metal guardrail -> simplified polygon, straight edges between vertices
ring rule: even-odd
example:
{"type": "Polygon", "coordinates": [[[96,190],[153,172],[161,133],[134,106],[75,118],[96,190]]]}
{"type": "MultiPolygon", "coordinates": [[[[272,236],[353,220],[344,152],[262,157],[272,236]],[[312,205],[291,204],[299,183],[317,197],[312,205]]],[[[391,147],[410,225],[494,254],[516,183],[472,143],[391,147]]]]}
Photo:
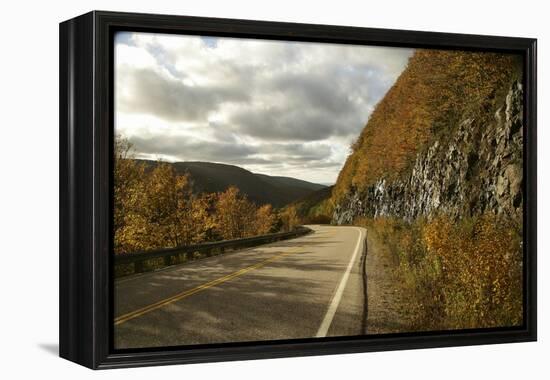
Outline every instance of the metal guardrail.
{"type": "Polygon", "coordinates": [[[246,248],[302,236],[313,231],[306,227],[301,226],[292,231],[270,234],[240,239],[228,240],[192,245],[161,249],[120,254],[115,255],[114,260],[116,277],[121,277],[125,275],[141,273],[154,270],[191,260],[201,255],[207,257],[222,254],[226,251],[246,248]],[[144,265],[148,261],[155,261],[154,265],[144,265]],[[127,267],[125,271],[120,270],[123,265],[127,267]]]}

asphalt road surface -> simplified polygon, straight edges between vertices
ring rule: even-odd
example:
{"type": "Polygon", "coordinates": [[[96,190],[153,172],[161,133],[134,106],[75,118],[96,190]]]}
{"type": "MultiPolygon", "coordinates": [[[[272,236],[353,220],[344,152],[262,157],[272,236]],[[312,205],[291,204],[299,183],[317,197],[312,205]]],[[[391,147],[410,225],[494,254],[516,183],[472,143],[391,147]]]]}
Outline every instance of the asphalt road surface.
{"type": "Polygon", "coordinates": [[[315,231],[309,235],[195,261],[153,272],[120,279],[115,283],[115,326],[114,335],[116,348],[132,348],[268,340],[358,335],[363,335],[363,319],[365,311],[364,287],[362,266],[366,231],[358,227],[313,226],[308,226],[315,231]]]}

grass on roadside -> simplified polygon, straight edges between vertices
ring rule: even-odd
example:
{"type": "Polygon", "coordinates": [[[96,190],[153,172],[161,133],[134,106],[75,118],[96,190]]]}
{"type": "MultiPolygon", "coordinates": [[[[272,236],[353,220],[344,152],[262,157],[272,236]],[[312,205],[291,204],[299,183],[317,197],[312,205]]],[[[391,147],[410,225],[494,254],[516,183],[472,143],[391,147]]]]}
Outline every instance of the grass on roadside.
{"type": "Polygon", "coordinates": [[[455,221],[443,216],[428,220],[418,220],[411,223],[392,218],[357,219],[355,224],[366,227],[375,233],[392,254],[397,264],[394,269],[396,277],[401,281],[399,287],[406,307],[411,314],[410,331],[480,328],[522,325],[523,310],[521,229],[505,218],[489,214],[479,216],[455,221]]]}

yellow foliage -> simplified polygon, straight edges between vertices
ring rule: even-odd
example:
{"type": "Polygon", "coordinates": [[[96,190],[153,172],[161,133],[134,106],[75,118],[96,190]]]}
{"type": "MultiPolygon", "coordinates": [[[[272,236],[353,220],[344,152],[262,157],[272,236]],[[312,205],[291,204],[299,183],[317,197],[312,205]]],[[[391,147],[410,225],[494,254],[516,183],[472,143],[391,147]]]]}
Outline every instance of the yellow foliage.
{"type": "Polygon", "coordinates": [[[125,139],[118,137],[115,141],[114,189],[114,206],[113,219],[115,235],[114,238],[114,249],[116,253],[143,248],[142,246],[136,243],[144,233],[144,229],[146,222],[142,216],[138,211],[142,199],[143,189],[143,184],[142,179],[145,172],[145,166],[132,159],[132,145],[125,139]]]}
{"type": "Polygon", "coordinates": [[[269,204],[259,207],[256,211],[255,224],[254,229],[256,234],[261,235],[266,234],[271,232],[274,227],[276,220],[276,216],[273,212],[272,206],[269,204]]]}
{"type": "Polygon", "coordinates": [[[115,143],[114,199],[114,250],[117,254],[137,251],[188,245],[224,239],[234,239],[269,233],[275,228],[276,218],[271,205],[264,205],[258,208],[244,196],[240,195],[238,188],[232,187],[218,194],[198,194],[193,192],[189,175],[178,175],[172,166],[166,163],[160,162],[148,166],[144,163],[134,159],[131,144],[124,138],[117,136],[115,143]]]}
{"type": "Polygon", "coordinates": [[[397,272],[401,280],[401,288],[408,302],[407,308],[413,316],[411,330],[429,330],[516,326],[522,323],[523,308],[521,231],[508,219],[490,214],[485,214],[472,218],[455,221],[443,216],[427,221],[419,220],[412,223],[407,223],[393,218],[361,219],[355,222],[374,230],[394,254],[398,264],[397,272]]]}
{"type": "Polygon", "coordinates": [[[521,79],[521,56],[496,53],[435,50],[419,49],[411,58],[406,68],[395,83],[376,107],[362,132],[352,147],[352,151],[340,173],[332,195],[335,204],[353,188],[362,190],[380,178],[395,179],[411,165],[419,151],[430,142],[442,135],[448,135],[465,114],[475,117],[486,117],[491,114],[485,111],[504,95],[500,92],[507,90],[513,80],[521,79]]]}
{"type": "Polygon", "coordinates": [[[235,187],[231,186],[226,191],[219,193],[216,202],[216,210],[217,226],[221,236],[225,239],[236,239],[254,235],[254,230],[256,219],[256,213],[255,206],[247,200],[245,196],[239,196],[239,190],[235,187]]]}
{"type": "Polygon", "coordinates": [[[457,226],[444,218],[437,218],[426,226],[423,236],[428,255],[433,255],[439,260],[441,268],[439,281],[442,285],[442,294],[445,299],[447,322],[450,328],[511,326],[520,325],[522,321],[522,256],[520,235],[506,219],[487,214],[477,218],[467,225],[457,226]]]}
{"type": "Polygon", "coordinates": [[[293,205],[287,207],[280,212],[279,217],[282,223],[282,227],[283,231],[291,231],[295,229],[300,223],[296,209],[297,208],[293,205]]]}

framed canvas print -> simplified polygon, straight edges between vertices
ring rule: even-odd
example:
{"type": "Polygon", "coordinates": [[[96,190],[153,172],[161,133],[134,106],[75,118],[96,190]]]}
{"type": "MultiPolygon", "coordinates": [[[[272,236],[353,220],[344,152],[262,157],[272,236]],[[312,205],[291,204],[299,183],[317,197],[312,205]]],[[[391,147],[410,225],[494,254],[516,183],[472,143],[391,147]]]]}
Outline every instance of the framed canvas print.
{"type": "Polygon", "coordinates": [[[528,341],[536,340],[536,39],[451,34],[97,11],[60,23],[60,356],[91,368],[106,368],[528,341]]]}

